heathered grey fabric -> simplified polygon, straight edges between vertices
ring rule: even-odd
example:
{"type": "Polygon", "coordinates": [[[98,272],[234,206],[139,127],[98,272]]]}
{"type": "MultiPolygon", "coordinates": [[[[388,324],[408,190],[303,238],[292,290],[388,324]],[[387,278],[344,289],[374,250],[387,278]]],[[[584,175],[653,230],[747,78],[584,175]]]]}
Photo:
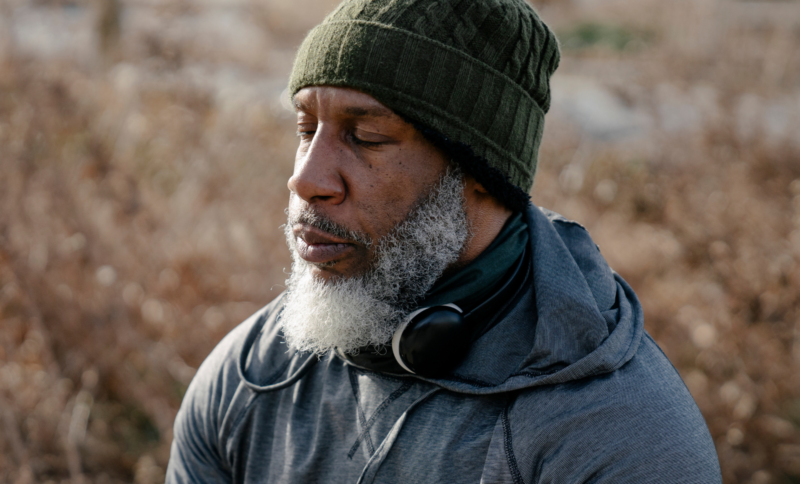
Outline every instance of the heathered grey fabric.
{"type": "Polygon", "coordinates": [[[378,483],[721,483],[716,451],[701,414],[674,368],[644,330],[641,307],[630,287],[610,270],[584,228],[553,213],[530,206],[528,213],[533,279],[514,309],[474,344],[465,360],[448,379],[428,380],[410,375],[389,375],[356,368],[331,353],[295,383],[274,391],[255,391],[249,387],[288,381],[309,358],[288,352],[276,324],[281,305],[280,297],[231,332],[204,362],[190,386],[176,421],[167,482],[378,483]],[[246,360],[243,383],[236,366],[242,351],[246,360]],[[245,344],[251,331],[253,344],[245,344]]]}

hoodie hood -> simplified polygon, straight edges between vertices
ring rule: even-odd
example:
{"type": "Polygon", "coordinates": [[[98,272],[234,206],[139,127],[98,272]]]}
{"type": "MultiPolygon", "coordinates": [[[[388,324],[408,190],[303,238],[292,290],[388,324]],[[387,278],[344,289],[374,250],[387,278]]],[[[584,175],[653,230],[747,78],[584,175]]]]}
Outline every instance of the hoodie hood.
{"type": "MultiPolygon", "coordinates": [[[[448,377],[433,379],[407,373],[391,375],[406,378],[416,378],[453,392],[477,395],[505,393],[538,386],[560,384],[614,371],[629,361],[635,353],[644,335],[642,308],[634,292],[620,276],[612,271],[587,232],[582,226],[548,210],[530,204],[525,216],[528,225],[532,276],[511,310],[488,331],[474,342],[462,363],[448,377]]],[[[253,383],[262,379],[251,374],[254,345],[258,346],[267,318],[263,317],[250,330],[240,354],[238,370],[244,384],[255,392],[275,391],[293,385],[311,369],[318,359],[315,355],[283,353],[284,368],[294,369],[276,382],[263,386],[253,383]]],[[[255,359],[265,363],[263,349],[255,359]]],[[[273,325],[268,324],[271,333],[278,329],[273,325]]]]}
{"type": "Polygon", "coordinates": [[[532,279],[515,308],[489,331],[475,342],[463,363],[449,377],[442,379],[423,379],[451,391],[470,394],[490,394],[508,392],[536,386],[558,384],[614,371],[632,358],[644,334],[642,309],[637,297],[627,283],[609,267],[584,227],[553,212],[530,205],[526,215],[529,231],[532,279]]]}

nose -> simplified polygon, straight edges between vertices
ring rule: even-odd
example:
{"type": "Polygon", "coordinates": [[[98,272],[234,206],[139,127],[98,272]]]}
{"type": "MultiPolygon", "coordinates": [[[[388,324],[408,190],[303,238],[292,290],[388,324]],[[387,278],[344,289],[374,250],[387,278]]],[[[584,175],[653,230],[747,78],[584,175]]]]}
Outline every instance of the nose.
{"type": "Polygon", "coordinates": [[[328,136],[324,129],[319,128],[306,152],[302,150],[302,146],[298,148],[293,175],[289,179],[287,186],[294,193],[309,204],[322,202],[334,204],[338,204],[345,200],[346,186],[338,168],[337,154],[342,152],[334,146],[336,140],[328,136]]]}

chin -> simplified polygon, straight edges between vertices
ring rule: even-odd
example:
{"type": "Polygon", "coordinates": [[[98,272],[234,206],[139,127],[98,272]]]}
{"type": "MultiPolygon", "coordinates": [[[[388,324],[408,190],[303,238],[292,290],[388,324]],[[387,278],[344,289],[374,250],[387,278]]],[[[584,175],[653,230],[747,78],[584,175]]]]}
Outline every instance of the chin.
{"type": "Polygon", "coordinates": [[[310,273],[318,280],[325,282],[331,282],[348,279],[365,275],[367,271],[368,263],[350,264],[343,261],[332,261],[323,263],[307,263],[310,267],[310,273]]]}
{"type": "Polygon", "coordinates": [[[336,263],[334,261],[322,264],[313,264],[310,270],[311,275],[316,279],[325,282],[333,281],[342,278],[348,277],[340,273],[335,267],[336,263]]]}

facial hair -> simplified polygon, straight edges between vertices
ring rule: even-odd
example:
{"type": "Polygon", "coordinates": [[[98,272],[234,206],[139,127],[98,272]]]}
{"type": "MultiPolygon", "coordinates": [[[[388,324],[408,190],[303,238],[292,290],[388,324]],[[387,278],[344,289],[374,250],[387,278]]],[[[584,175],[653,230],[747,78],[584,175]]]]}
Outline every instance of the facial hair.
{"type": "Polygon", "coordinates": [[[285,234],[293,258],[292,271],[287,283],[286,301],[279,319],[287,345],[294,350],[322,355],[335,348],[349,354],[357,354],[360,348],[371,346],[378,350],[387,343],[402,320],[426,294],[448,266],[457,260],[469,236],[463,193],[464,183],[462,174],[458,170],[446,172],[430,191],[391,232],[377,241],[372,263],[365,274],[326,281],[314,276],[311,271],[314,265],[299,257],[292,228],[298,222],[309,224],[341,238],[371,246],[374,242],[365,234],[350,230],[312,212],[289,213],[285,234]]]}

